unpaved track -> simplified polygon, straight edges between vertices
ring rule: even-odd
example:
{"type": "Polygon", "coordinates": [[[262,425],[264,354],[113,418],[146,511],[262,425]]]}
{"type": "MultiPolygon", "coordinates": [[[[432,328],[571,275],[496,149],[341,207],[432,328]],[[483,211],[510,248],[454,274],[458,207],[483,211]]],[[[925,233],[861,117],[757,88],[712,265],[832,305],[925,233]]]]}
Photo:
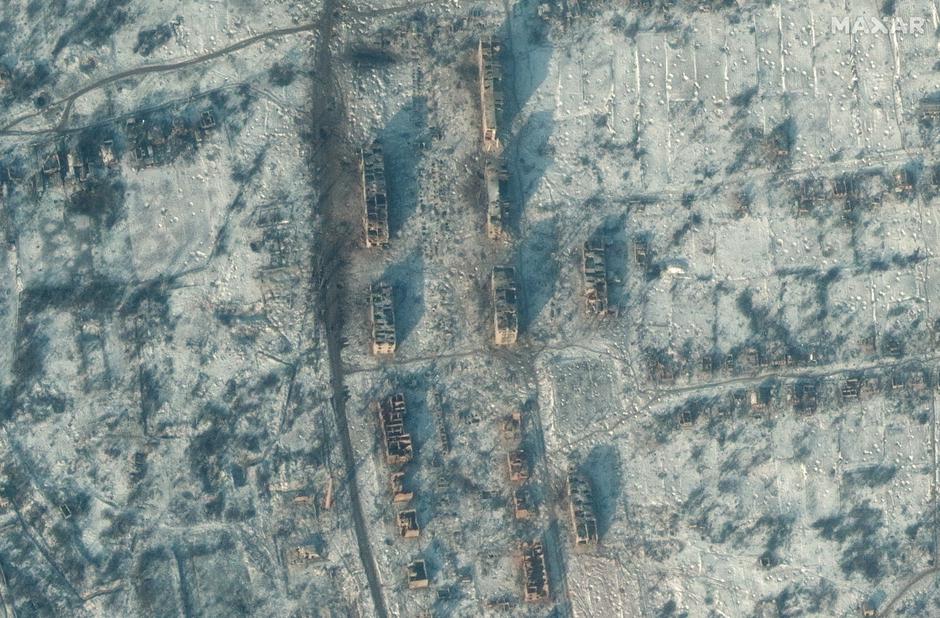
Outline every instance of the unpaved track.
{"type": "MultiPolygon", "coordinates": [[[[171,72],[225,55],[268,39],[304,32],[319,30],[322,25],[322,18],[321,22],[268,31],[253,36],[207,54],[172,63],[147,65],[120,72],[94,82],[83,87],[64,98],[52,103],[49,107],[65,104],[63,114],[55,128],[42,131],[24,132],[30,134],[47,132],[51,133],[62,130],[68,119],[75,100],[87,93],[118,81],[132,77],[152,73],[171,72]]],[[[11,129],[27,119],[40,115],[43,111],[37,111],[19,117],[0,128],[0,135],[16,135],[20,133],[11,129]]],[[[336,2],[326,2],[331,8],[336,2]]]]}
{"type": "Polygon", "coordinates": [[[316,211],[321,223],[315,248],[316,275],[318,287],[318,304],[327,339],[332,396],[331,401],[346,467],[345,487],[349,493],[351,510],[360,557],[368,583],[376,616],[386,618],[388,614],[376,563],[371,548],[356,479],[356,459],[350,436],[345,404],[344,366],[341,359],[346,257],[353,249],[352,242],[357,237],[356,228],[350,223],[348,206],[350,189],[356,185],[347,162],[351,159],[352,150],[347,144],[344,136],[345,114],[343,99],[332,69],[331,44],[335,19],[339,13],[337,0],[327,0],[322,10],[314,69],[314,84],[311,98],[314,176],[320,196],[316,211]]]}
{"type": "Polygon", "coordinates": [[[884,618],[891,615],[896,604],[915,586],[924,579],[936,573],[940,572],[940,567],[933,567],[916,575],[895,595],[878,615],[879,618],[884,618]]]}

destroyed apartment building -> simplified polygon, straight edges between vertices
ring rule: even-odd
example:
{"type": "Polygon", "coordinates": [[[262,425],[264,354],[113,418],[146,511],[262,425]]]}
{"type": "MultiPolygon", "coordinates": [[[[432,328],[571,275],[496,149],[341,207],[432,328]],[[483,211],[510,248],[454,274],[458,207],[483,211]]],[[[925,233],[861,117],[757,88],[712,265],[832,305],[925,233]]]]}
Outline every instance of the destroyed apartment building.
{"type": "Polygon", "coordinates": [[[412,500],[414,496],[414,492],[410,491],[406,491],[404,486],[405,482],[404,480],[405,474],[399,471],[391,474],[390,480],[393,499],[393,503],[406,504],[412,500]]]}
{"type": "Polygon", "coordinates": [[[482,123],[483,148],[484,152],[497,152],[501,146],[498,130],[498,119],[503,103],[502,98],[501,69],[498,57],[501,49],[501,45],[498,40],[491,37],[482,37],[479,42],[477,54],[482,123]]]}
{"type": "Polygon", "coordinates": [[[510,480],[514,483],[523,483],[529,476],[528,464],[525,452],[521,450],[518,450],[508,453],[507,460],[510,480]]]}
{"type": "Polygon", "coordinates": [[[412,539],[420,537],[420,529],[418,525],[417,514],[415,510],[407,510],[398,513],[398,527],[401,538],[412,539]]]}
{"type": "Polygon", "coordinates": [[[531,603],[536,603],[548,600],[549,596],[549,586],[546,568],[544,549],[541,541],[536,540],[530,543],[523,543],[521,548],[522,552],[522,562],[524,585],[524,601],[531,603]]]}
{"type": "Polygon", "coordinates": [[[389,242],[388,204],[384,158],[381,145],[376,141],[368,146],[361,149],[360,155],[361,177],[361,187],[364,203],[364,215],[365,241],[366,247],[387,247],[389,242]]]}
{"type": "Polygon", "coordinates": [[[606,269],[606,251],[604,245],[599,242],[587,241],[584,245],[582,251],[582,271],[584,279],[584,293],[588,311],[593,315],[602,316],[610,313],[608,302],[608,285],[606,269]]]}
{"type": "Polygon", "coordinates": [[[592,490],[589,482],[583,475],[572,473],[568,478],[569,516],[576,545],[591,545],[598,543],[598,532],[592,490]]]}
{"type": "Polygon", "coordinates": [[[383,435],[386,460],[389,465],[403,465],[412,459],[413,451],[412,438],[404,429],[404,422],[406,414],[406,408],[404,395],[399,393],[391,396],[379,403],[379,419],[383,435]]]}
{"type": "Polygon", "coordinates": [[[370,286],[370,304],[372,351],[373,355],[380,356],[388,356],[395,354],[396,346],[395,317],[393,291],[390,284],[381,282],[370,286]]]}
{"type": "Polygon", "coordinates": [[[484,180],[487,204],[487,215],[486,230],[489,237],[494,240],[500,240],[508,238],[507,229],[509,211],[508,188],[508,176],[501,162],[488,160],[484,164],[484,180]]]}
{"type": "Polygon", "coordinates": [[[417,589],[426,588],[429,586],[429,582],[426,564],[424,560],[416,560],[407,565],[407,571],[408,585],[410,589],[417,589]]]}
{"type": "Polygon", "coordinates": [[[510,345],[516,342],[518,335],[518,319],[517,292],[515,280],[515,269],[507,265],[493,268],[491,280],[494,308],[494,335],[496,345],[510,345]]]}

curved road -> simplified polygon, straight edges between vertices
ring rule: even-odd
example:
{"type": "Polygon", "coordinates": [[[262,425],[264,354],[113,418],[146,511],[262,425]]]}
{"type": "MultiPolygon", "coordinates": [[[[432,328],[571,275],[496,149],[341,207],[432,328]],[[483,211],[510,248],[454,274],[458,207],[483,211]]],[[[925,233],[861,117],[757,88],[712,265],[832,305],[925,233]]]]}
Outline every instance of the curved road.
{"type": "Polygon", "coordinates": [[[891,615],[895,606],[914,586],[927,577],[940,571],[940,567],[933,567],[920,573],[914,577],[893,597],[882,611],[878,613],[878,618],[884,618],[891,615]]]}
{"type": "MultiPolygon", "coordinates": [[[[112,83],[135,76],[147,74],[173,71],[204,62],[225,55],[268,39],[285,36],[302,32],[312,32],[321,28],[321,23],[310,23],[287,28],[273,30],[258,34],[207,54],[172,63],[149,65],[123,71],[104,78],[85,86],[66,97],[50,104],[53,107],[65,104],[62,116],[54,129],[50,129],[45,132],[53,132],[61,130],[68,119],[74,102],[83,95],[112,83]]],[[[0,135],[18,134],[11,129],[27,119],[35,117],[42,113],[38,111],[21,116],[0,128],[0,135]]],[[[327,5],[334,5],[332,1],[327,5]]]]}

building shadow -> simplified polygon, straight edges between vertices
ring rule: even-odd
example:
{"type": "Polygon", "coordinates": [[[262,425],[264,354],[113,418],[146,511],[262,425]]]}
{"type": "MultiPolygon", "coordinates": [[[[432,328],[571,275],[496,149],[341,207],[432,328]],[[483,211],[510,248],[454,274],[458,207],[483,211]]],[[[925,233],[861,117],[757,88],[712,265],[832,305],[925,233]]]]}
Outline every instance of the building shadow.
{"type": "Polygon", "coordinates": [[[411,105],[400,110],[391,118],[382,131],[379,140],[383,147],[387,189],[389,202],[389,232],[392,239],[400,233],[416,210],[419,196],[418,168],[425,152],[425,146],[429,139],[427,127],[428,111],[426,97],[415,97],[411,105]]]}
{"type": "Polygon", "coordinates": [[[523,222],[526,208],[538,184],[553,161],[553,150],[549,142],[555,126],[552,111],[539,111],[528,116],[519,131],[511,137],[505,149],[504,159],[510,182],[510,200],[512,207],[509,214],[509,228],[518,234],[524,233],[523,222]]]}
{"type": "Polygon", "coordinates": [[[518,231],[528,200],[552,159],[548,141],[555,127],[552,111],[537,111],[523,119],[522,113],[534,94],[547,77],[553,49],[548,40],[549,24],[537,13],[541,0],[522,0],[513,5],[511,13],[497,34],[503,44],[500,60],[503,73],[503,103],[498,122],[502,129],[503,161],[510,180],[510,198],[509,228],[518,231]]]}
{"type": "Polygon", "coordinates": [[[552,217],[535,222],[519,242],[515,261],[520,271],[517,275],[517,284],[520,290],[519,299],[519,323],[520,331],[527,332],[537,319],[554,294],[559,273],[559,265],[553,256],[558,240],[557,220],[552,217]]]}
{"type": "Polygon", "coordinates": [[[615,308],[626,307],[628,290],[626,285],[628,270],[628,252],[627,213],[607,217],[590,237],[590,241],[602,243],[606,250],[606,266],[608,285],[608,300],[611,307],[615,308]]]}
{"type": "Polygon", "coordinates": [[[425,313],[424,290],[424,258],[420,249],[416,249],[400,260],[390,265],[383,274],[382,280],[390,284],[393,288],[396,338],[399,345],[409,337],[425,313]]]}
{"type": "Polygon", "coordinates": [[[603,539],[611,527],[616,516],[617,506],[622,492],[623,474],[621,455],[616,447],[609,445],[601,445],[593,448],[586,458],[582,469],[590,481],[593,493],[599,538],[603,539]]]}
{"type": "Polygon", "coordinates": [[[503,43],[503,52],[500,57],[504,72],[504,102],[501,122],[503,127],[509,127],[548,75],[548,66],[553,50],[548,40],[549,25],[538,15],[538,7],[544,0],[522,0],[513,5],[511,14],[499,30],[498,35],[503,43]]]}

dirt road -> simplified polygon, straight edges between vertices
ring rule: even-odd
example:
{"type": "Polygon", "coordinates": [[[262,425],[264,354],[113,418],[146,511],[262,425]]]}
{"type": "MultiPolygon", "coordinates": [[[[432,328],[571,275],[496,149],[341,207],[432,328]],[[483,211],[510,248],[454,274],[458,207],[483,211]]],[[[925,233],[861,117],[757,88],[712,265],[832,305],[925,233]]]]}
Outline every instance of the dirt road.
{"type": "Polygon", "coordinates": [[[352,239],[357,237],[346,216],[350,187],[355,185],[348,165],[342,162],[350,160],[351,151],[344,137],[345,113],[341,96],[333,73],[331,45],[335,19],[338,15],[337,0],[327,0],[318,29],[318,45],[314,68],[314,84],[311,98],[314,176],[320,196],[316,211],[322,225],[314,248],[321,320],[326,333],[331,375],[331,401],[346,467],[345,487],[348,492],[360,558],[367,578],[376,616],[383,618],[387,616],[382,586],[368,536],[356,479],[355,453],[351,442],[346,411],[346,394],[344,367],[341,359],[344,297],[343,274],[346,262],[344,257],[352,250],[352,239]]]}

